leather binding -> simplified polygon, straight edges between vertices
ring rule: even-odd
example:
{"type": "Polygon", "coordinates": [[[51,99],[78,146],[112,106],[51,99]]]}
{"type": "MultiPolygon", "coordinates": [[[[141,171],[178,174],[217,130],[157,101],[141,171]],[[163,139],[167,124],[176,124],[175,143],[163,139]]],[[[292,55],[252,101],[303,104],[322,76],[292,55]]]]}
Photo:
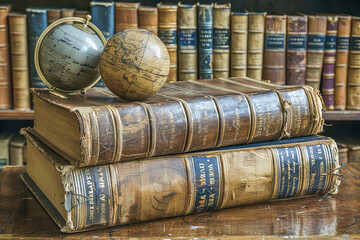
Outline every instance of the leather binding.
{"type": "Polygon", "coordinates": [[[137,13],[140,3],[134,2],[115,2],[115,33],[128,29],[134,29],[138,28],[138,15],[137,13]]]}
{"type": "Polygon", "coordinates": [[[230,49],[231,55],[231,62],[230,60],[231,67],[231,71],[230,73],[232,77],[246,77],[247,63],[247,49],[248,27],[248,13],[245,11],[241,12],[232,12],[231,15],[231,45],[230,43],[231,51],[230,49]]]}
{"type": "Polygon", "coordinates": [[[138,27],[144,29],[145,29],[155,34],[156,35],[158,35],[158,11],[156,7],[144,6],[140,6],[138,10],[138,27]]]}
{"type": "Polygon", "coordinates": [[[8,36],[8,29],[7,18],[11,7],[10,5],[2,4],[0,7],[0,109],[10,109],[12,106],[12,95],[10,69],[9,47],[8,36]]]}
{"type": "Polygon", "coordinates": [[[179,81],[188,80],[195,80],[198,78],[197,71],[197,11],[196,4],[190,5],[178,3],[178,39],[179,49],[178,53],[179,75],[179,81]]]}
{"type": "Polygon", "coordinates": [[[213,5],[207,4],[198,4],[197,7],[198,14],[197,18],[198,28],[198,69],[199,79],[213,79],[213,5]]]}
{"type": "Polygon", "coordinates": [[[106,39],[107,40],[114,35],[115,27],[115,23],[114,21],[115,17],[115,13],[114,2],[103,2],[91,1],[90,3],[91,15],[92,17],[91,22],[99,28],[99,29],[103,34],[106,39]]]}
{"type": "Polygon", "coordinates": [[[339,167],[338,151],[335,141],[325,137],[315,136],[293,140],[278,141],[265,145],[251,145],[218,151],[202,152],[105,165],[78,169],[71,165],[28,132],[22,129],[27,138],[28,150],[31,154],[28,160],[30,168],[21,178],[64,233],[76,232],[191,214],[271,201],[300,198],[310,196],[336,194],[341,181],[339,167]],[[40,179],[36,169],[45,169],[55,176],[51,180],[56,186],[49,187],[50,183],[40,179]],[[64,202],[60,205],[56,200],[64,202]]]}
{"type": "Polygon", "coordinates": [[[346,92],[348,64],[348,59],[350,42],[351,20],[351,15],[339,15],[338,28],[337,42],[336,51],[335,76],[335,110],[346,110],[346,92]]]}
{"type": "Polygon", "coordinates": [[[327,20],[326,16],[320,15],[308,15],[308,29],[307,48],[306,71],[306,84],[311,86],[316,89],[320,89],[321,75],[323,66],[323,62],[325,46],[326,31],[327,25],[327,20]]]}
{"type": "MultiPolygon", "coordinates": [[[[79,17],[85,19],[86,19],[87,15],[91,15],[90,11],[82,10],[76,10],[75,13],[75,17],[79,17]]],[[[114,23],[114,20],[113,21],[114,23]]]]}
{"type": "Polygon", "coordinates": [[[360,17],[352,17],[350,47],[349,58],[347,88],[347,109],[354,110],[360,110],[360,17]]]}
{"type": "Polygon", "coordinates": [[[8,17],[9,23],[9,35],[11,51],[12,71],[13,97],[13,106],[14,110],[30,110],[31,107],[30,102],[29,79],[28,54],[27,31],[27,18],[26,14],[10,13],[8,17]]]}
{"type": "Polygon", "coordinates": [[[336,48],[338,24],[338,16],[327,16],[327,25],[325,45],[324,60],[322,78],[322,86],[321,91],[324,99],[325,107],[329,110],[334,110],[334,100],[335,82],[334,84],[335,78],[335,68],[336,48]]]}
{"type": "Polygon", "coordinates": [[[29,62],[30,84],[30,88],[46,88],[46,86],[41,80],[36,71],[34,61],[34,53],[36,44],[39,37],[44,30],[47,26],[47,10],[45,9],[31,8],[27,8],[26,11],[27,15],[28,37],[29,62]]]}
{"type": "Polygon", "coordinates": [[[230,3],[224,4],[215,4],[213,10],[213,70],[214,78],[229,77],[230,63],[230,21],[231,5],[230,3]]]}
{"type": "Polygon", "coordinates": [[[264,62],[263,79],[268,80],[272,83],[283,85],[287,84],[286,83],[286,38],[286,14],[269,14],[266,16],[265,27],[264,52],[264,62]]]}
{"type": "MultiPolygon", "coordinates": [[[[86,166],[133,159],[209,149],[231,145],[242,144],[315,134],[322,131],[323,122],[322,115],[322,101],[319,92],[308,86],[281,86],[246,78],[227,78],[186,81],[180,81],[166,84],[153,96],[141,102],[124,101],[112,94],[107,89],[94,88],[87,90],[86,94],[69,95],[67,99],[50,94],[49,90],[33,89],[35,96],[35,105],[34,128],[39,135],[40,139],[58,147],[57,152],[62,155],[67,149],[51,136],[50,128],[59,129],[60,126],[48,124],[46,128],[37,114],[45,110],[39,107],[40,102],[44,102],[73,117],[73,123],[79,131],[81,152],[78,159],[69,159],[75,166],[86,166]]],[[[61,132],[64,136],[60,137],[59,141],[67,136],[65,132],[61,132]]]]}
{"type": "Polygon", "coordinates": [[[306,65],[306,48],[307,30],[308,20],[307,16],[302,14],[296,15],[288,15],[287,20],[287,70],[286,74],[287,74],[286,80],[288,85],[305,85],[306,65]]]}
{"type": "Polygon", "coordinates": [[[247,76],[258,80],[262,80],[263,62],[264,38],[265,24],[265,20],[266,12],[248,12],[248,42],[247,47],[248,45],[247,62],[247,76]]]}
{"type": "Polygon", "coordinates": [[[171,5],[160,3],[157,4],[158,12],[158,34],[159,38],[163,41],[167,48],[169,53],[170,59],[170,71],[167,80],[169,82],[177,81],[177,15],[178,5],[171,5]]]}
{"type": "Polygon", "coordinates": [[[47,24],[49,25],[57,20],[61,18],[61,9],[55,9],[49,8],[51,9],[47,9],[47,24]]]}

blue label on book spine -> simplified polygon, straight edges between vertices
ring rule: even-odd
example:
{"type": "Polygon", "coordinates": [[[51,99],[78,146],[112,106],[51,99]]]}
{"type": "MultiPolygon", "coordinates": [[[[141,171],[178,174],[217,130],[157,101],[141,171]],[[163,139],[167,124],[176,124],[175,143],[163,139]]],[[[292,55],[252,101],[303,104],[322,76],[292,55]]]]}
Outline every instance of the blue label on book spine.
{"type": "Polygon", "coordinates": [[[337,37],[337,49],[339,49],[348,50],[349,48],[350,38],[348,37],[337,37]]]}
{"type": "Polygon", "coordinates": [[[218,157],[194,156],[192,159],[194,167],[195,175],[195,191],[196,195],[194,208],[192,212],[195,213],[206,211],[215,210],[218,204],[219,199],[220,187],[219,181],[221,177],[220,163],[220,159],[218,157]]]}
{"type": "Polygon", "coordinates": [[[158,31],[158,35],[160,39],[165,43],[163,44],[169,45],[178,43],[177,42],[177,30],[163,30],[159,29],[158,31]]]}
{"type": "Polygon", "coordinates": [[[285,51],[285,34],[266,34],[265,39],[265,49],[268,50],[281,50],[285,51]]]}
{"type": "Polygon", "coordinates": [[[194,29],[181,29],[183,30],[179,30],[179,49],[196,49],[197,45],[196,40],[197,36],[196,35],[196,30],[194,29]]]}
{"type": "Polygon", "coordinates": [[[352,50],[359,51],[360,49],[360,37],[352,37],[351,39],[350,50],[352,50]]]}
{"type": "Polygon", "coordinates": [[[199,49],[212,49],[213,47],[213,30],[211,29],[199,29],[199,49]]]}
{"type": "Polygon", "coordinates": [[[229,30],[227,29],[214,29],[214,33],[213,44],[215,49],[229,49],[229,30]]]}
{"type": "Polygon", "coordinates": [[[335,35],[336,36],[332,35],[327,35],[326,38],[325,50],[336,50],[336,44],[337,36],[335,35]]]}
{"type": "Polygon", "coordinates": [[[288,36],[287,43],[287,45],[288,49],[293,50],[306,50],[306,36],[302,35],[291,35],[293,36],[288,36]]]}
{"type": "Polygon", "coordinates": [[[310,50],[324,50],[325,48],[325,35],[323,35],[309,34],[308,37],[307,44],[307,48],[310,50]]]}

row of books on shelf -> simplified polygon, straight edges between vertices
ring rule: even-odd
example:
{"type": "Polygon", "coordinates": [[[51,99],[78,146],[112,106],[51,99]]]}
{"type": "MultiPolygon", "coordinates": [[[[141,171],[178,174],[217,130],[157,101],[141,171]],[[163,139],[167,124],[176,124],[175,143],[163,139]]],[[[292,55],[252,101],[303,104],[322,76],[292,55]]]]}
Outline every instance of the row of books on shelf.
{"type": "Polygon", "coordinates": [[[11,165],[25,165],[26,163],[26,142],[25,137],[21,135],[18,132],[20,131],[3,130],[1,131],[0,132],[0,171],[4,166],[11,165]]]}

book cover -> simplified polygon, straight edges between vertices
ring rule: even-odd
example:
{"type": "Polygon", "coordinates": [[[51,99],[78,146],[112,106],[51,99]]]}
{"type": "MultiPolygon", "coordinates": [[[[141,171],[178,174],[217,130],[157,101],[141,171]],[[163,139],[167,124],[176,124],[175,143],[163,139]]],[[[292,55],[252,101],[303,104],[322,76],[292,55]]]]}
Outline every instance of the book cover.
{"type": "Polygon", "coordinates": [[[0,109],[10,109],[12,106],[12,94],[11,77],[10,73],[11,69],[10,64],[9,50],[8,33],[8,21],[7,19],[11,6],[6,4],[1,4],[0,7],[0,109]]]}
{"type": "Polygon", "coordinates": [[[231,58],[230,65],[231,63],[231,77],[246,77],[247,63],[247,49],[248,27],[248,14],[245,10],[241,12],[231,12],[231,42],[230,46],[231,58]]]}
{"type": "Polygon", "coordinates": [[[115,26],[114,19],[115,21],[114,3],[112,2],[103,2],[91,1],[90,3],[91,15],[92,17],[91,22],[99,28],[99,29],[103,34],[107,41],[111,36],[115,35],[114,34],[115,26]]]}
{"type": "Polygon", "coordinates": [[[128,29],[133,29],[138,28],[138,15],[137,13],[140,3],[136,2],[115,2],[115,33],[128,29]]]}
{"type": "Polygon", "coordinates": [[[145,29],[155,34],[156,35],[158,35],[158,11],[156,7],[146,6],[140,6],[138,10],[138,27],[144,29],[145,29]]]}

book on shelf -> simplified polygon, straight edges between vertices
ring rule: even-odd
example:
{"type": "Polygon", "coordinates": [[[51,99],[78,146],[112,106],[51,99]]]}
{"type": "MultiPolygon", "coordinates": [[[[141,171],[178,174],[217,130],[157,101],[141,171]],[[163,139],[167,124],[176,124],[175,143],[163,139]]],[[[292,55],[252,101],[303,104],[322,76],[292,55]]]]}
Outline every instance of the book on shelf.
{"type": "Polygon", "coordinates": [[[10,151],[9,144],[12,138],[15,134],[13,131],[7,130],[2,130],[4,131],[0,132],[0,171],[5,166],[9,165],[10,151]]]}
{"type": "Polygon", "coordinates": [[[61,18],[61,9],[53,8],[48,8],[47,11],[47,24],[49,25],[58,20],[61,18]]]}
{"type": "Polygon", "coordinates": [[[44,89],[33,89],[34,96],[34,127],[38,138],[48,144],[56,146],[54,150],[68,159],[76,166],[85,166],[157,156],[215,148],[232,145],[264,141],[315,134],[322,131],[324,121],[322,117],[322,100],[318,91],[308,86],[281,86],[247,78],[214,79],[187,81],[180,81],[166,84],[153,96],[140,102],[125,101],[105,89],[97,88],[90,89],[84,94],[75,94],[62,98],[54,95],[44,89]]]}
{"type": "Polygon", "coordinates": [[[347,147],[344,145],[340,143],[338,147],[339,151],[339,163],[340,165],[344,164],[348,164],[348,147],[347,147]]]}
{"type": "Polygon", "coordinates": [[[352,110],[360,110],[360,17],[352,17],[351,30],[350,48],[348,64],[348,69],[347,90],[347,109],[352,110]]]}
{"type": "Polygon", "coordinates": [[[267,14],[265,20],[265,27],[264,50],[264,60],[263,79],[268,80],[272,83],[283,85],[287,84],[286,83],[286,22],[287,18],[285,14],[267,14]]]}
{"type": "Polygon", "coordinates": [[[76,9],[74,8],[62,8],[61,11],[61,18],[72,17],[76,16],[75,15],[75,13],[76,9]]]}
{"type": "Polygon", "coordinates": [[[10,109],[12,106],[12,91],[10,69],[11,67],[9,53],[8,30],[8,21],[7,19],[11,6],[7,4],[0,4],[0,109],[10,109]]]}
{"type": "Polygon", "coordinates": [[[169,82],[177,81],[177,51],[178,47],[177,38],[177,29],[178,5],[159,3],[157,4],[158,14],[158,36],[163,42],[166,46],[168,50],[170,59],[170,71],[167,80],[169,82]]]}
{"type": "Polygon", "coordinates": [[[213,7],[213,78],[229,77],[230,63],[230,21],[231,5],[230,3],[224,4],[219,4],[215,3],[213,7]]]}
{"type": "Polygon", "coordinates": [[[28,164],[26,174],[22,175],[22,179],[63,232],[69,233],[179,216],[278,200],[295,199],[304,197],[337,193],[340,182],[337,146],[332,139],[315,135],[313,136],[225,148],[220,150],[168,156],[82,168],[76,168],[32,135],[30,130],[22,130],[27,139],[28,164]]]}
{"type": "Polygon", "coordinates": [[[197,11],[196,4],[191,5],[178,3],[178,66],[178,81],[189,80],[194,80],[198,79],[197,68],[198,67],[197,60],[197,11]]]}
{"type": "Polygon", "coordinates": [[[26,140],[24,136],[18,133],[12,137],[10,142],[9,145],[9,164],[12,165],[24,165],[25,163],[24,161],[26,157],[25,156],[26,152],[25,147],[26,149],[26,140]]]}
{"type": "Polygon", "coordinates": [[[198,29],[197,33],[198,43],[198,79],[213,79],[213,4],[197,4],[197,21],[198,29]]]}
{"type": "Polygon", "coordinates": [[[101,31],[105,38],[107,40],[114,35],[115,27],[115,22],[114,24],[115,17],[114,2],[105,2],[91,1],[90,3],[91,15],[92,17],[91,22],[101,31]]]}
{"type": "Polygon", "coordinates": [[[338,16],[334,15],[327,15],[327,26],[325,44],[324,58],[321,89],[322,95],[324,100],[325,106],[328,110],[334,110],[334,100],[335,82],[334,84],[335,78],[335,72],[336,50],[336,43],[338,27],[338,16]]]}
{"type": "Polygon", "coordinates": [[[308,20],[307,15],[301,14],[292,14],[287,16],[287,51],[286,60],[287,64],[286,79],[286,83],[289,85],[305,85],[306,69],[306,44],[308,24],[308,20]]]}
{"type": "Polygon", "coordinates": [[[335,73],[335,97],[334,95],[335,106],[334,106],[336,110],[346,110],[346,90],[348,71],[348,59],[350,42],[351,20],[351,15],[339,15],[338,25],[337,40],[336,52],[335,73]]]}
{"type": "Polygon", "coordinates": [[[10,46],[12,69],[13,107],[14,110],[30,110],[31,107],[30,102],[29,79],[28,51],[27,32],[27,18],[26,14],[14,13],[10,13],[8,17],[9,25],[9,34],[10,46]]]}
{"type": "Polygon", "coordinates": [[[115,33],[128,29],[134,29],[138,28],[138,14],[137,14],[140,3],[136,2],[115,2],[115,33]]]}
{"type": "MultiPolygon", "coordinates": [[[[91,13],[90,11],[84,10],[76,10],[75,13],[75,15],[73,16],[78,17],[85,19],[87,19],[87,15],[90,15],[91,13]]],[[[114,18],[114,15],[113,16],[114,18]]]]}
{"type": "Polygon", "coordinates": [[[230,47],[231,61],[230,59],[231,68],[230,73],[231,77],[246,77],[247,63],[247,49],[248,27],[248,14],[245,10],[240,12],[231,12],[231,42],[230,47]]]}
{"type": "Polygon", "coordinates": [[[138,27],[149,31],[155,34],[156,35],[158,35],[158,11],[156,7],[147,6],[143,6],[141,4],[138,10],[138,27]]]}
{"type": "Polygon", "coordinates": [[[360,163],[360,138],[359,134],[355,131],[347,132],[349,131],[343,132],[338,131],[335,131],[328,133],[337,143],[339,145],[339,149],[341,149],[340,147],[348,149],[346,150],[342,150],[347,152],[347,162],[351,164],[356,162],[356,164],[360,163]]]}

